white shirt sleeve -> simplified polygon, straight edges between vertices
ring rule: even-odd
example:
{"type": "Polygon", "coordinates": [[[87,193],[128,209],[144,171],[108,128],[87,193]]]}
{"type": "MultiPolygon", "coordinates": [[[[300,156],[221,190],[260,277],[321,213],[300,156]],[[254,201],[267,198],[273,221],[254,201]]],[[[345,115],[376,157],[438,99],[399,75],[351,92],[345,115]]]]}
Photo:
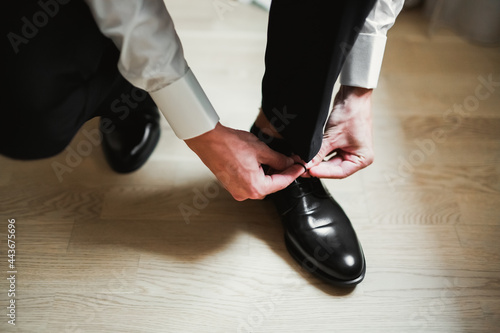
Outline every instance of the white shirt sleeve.
{"type": "Polygon", "coordinates": [[[213,129],[219,120],[218,116],[205,93],[185,60],[181,43],[177,35],[171,18],[162,0],[86,0],[101,32],[113,41],[120,51],[120,57],[118,65],[119,72],[133,85],[148,91],[178,137],[184,140],[200,135],[213,129]]]}
{"type": "Polygon", "coordinates": [[[340,77],[340,84],[345,85],[367,88],[375,88],[378,82],[387,38],[387,32],[393,25],[404,4],[404,0],[378,0],[369,14],[343,66],[340,77]]]}

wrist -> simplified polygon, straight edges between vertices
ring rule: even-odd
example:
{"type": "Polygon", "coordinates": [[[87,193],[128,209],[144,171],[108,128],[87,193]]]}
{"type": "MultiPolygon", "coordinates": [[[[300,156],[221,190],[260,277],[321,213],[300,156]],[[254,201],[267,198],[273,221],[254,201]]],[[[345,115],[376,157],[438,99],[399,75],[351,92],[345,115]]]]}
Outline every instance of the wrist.
{"type": "Polygon", "coordinates": [[[349,97],[370,98],[372,94],[373,90],[372,88],[368,88],[358,87],[354,86],[342,85],[339,91],[339,95],[343,96],[344,98],[345,99],[349,97]]]}
{"type": "Polygon", "coordinates": [[[224,126],[218,122],[215,127],[211,130],[204,133],[195,137],[184,140],[187,145],[193,150],[199,145],[202,144],[206,145],[207,143],[215,141],[215,142],[220,141],[221,133],[224,129],[224,126]]]}
{"type": "Polygon", "coordinates": [[[334,101],[333,109],[330,116],[329,121],[332,123],[329,125],[349,124],[350,121],[363,118],[363,119],[371,117],[371,97],[373,89],[369,89],[360,87],[348,86],[340,86],[340,89],[336,95],[334,101]]]}
{"type": "Polygon", "coordinates": [[[339,90],[335,97],[334,102],[334,107],[333,111],[341,112],[346,114],[357,113],[362,111],[366,111],[370,112],[371,108],[371,98],[373,89],[351,86],[342,85],[339,90]]]}

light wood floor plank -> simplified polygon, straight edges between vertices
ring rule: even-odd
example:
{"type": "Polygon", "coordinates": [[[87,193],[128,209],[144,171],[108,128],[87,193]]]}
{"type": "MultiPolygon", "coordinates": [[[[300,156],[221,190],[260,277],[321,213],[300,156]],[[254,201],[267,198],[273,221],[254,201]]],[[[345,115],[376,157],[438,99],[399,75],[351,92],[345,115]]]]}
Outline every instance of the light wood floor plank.
{"type": "MultiPolygon", "coordinates": [[[[366,280],[353,290],[336,289],[311,276],[290,257],[283,242],[283,228],[270,201],[234,202],[185,143],[177,139],[164,119],[161,123],[162,134],[158,147],[146,165],[130,175],[115,174],[106,163],[100,143],[91,143],[91,150],[79,158],[70,154],[89,142],[89,133],[95,133],[100,119],[89,120],[63,153],[40,161],[16,161],[0,157],[0,271],[7,272],[7,218],[17,218],[17,326],[6,324],[8,279],[0,279],[0,332],[105,332],[109,333],[198,332],[497,332],[500,325],[500,118],[500,88],[496,88],[466,116],[447,117],[447,110],[470,101],[483,77],[500,81],[500,49],[471,45],[449,31],[441,30],[431,38],[427,34],[427,21],[418,10],[403,12],[389,35],[381,77],[373,98],[376,163],[345,180],[326,180],[325,185],[351,218],[363,246],[367,262],[366,280]],[[448,135],[441,141],[432,138],[437,129],[448,135]],[[71,170],[58,175],[56,165],[68,166],[71,170]]],[[[236,3],[220,16],[211,0],[167,0],[189,63],[219,113],[223,124],[248,130],[259,110],[268,14],[257,7],[236,3]]]]}

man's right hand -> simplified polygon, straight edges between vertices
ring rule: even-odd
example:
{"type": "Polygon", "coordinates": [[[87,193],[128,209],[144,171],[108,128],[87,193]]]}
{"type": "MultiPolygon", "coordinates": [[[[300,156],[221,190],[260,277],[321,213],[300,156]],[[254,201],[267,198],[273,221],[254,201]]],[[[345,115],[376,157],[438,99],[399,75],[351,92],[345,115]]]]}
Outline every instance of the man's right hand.
{"type": "Polygon", "coordinates": [[[218,123],[214,129],[199,136],[186,140],[186,144],[194,151],[237,201],[242,201],[248,199],[262,199],[267,195],[285,188],[304,172],[304,168],[300,165],[294,164],[294,160],[271,149],[254,135],[248,132],[228,128],[218,123]],[[261,164],[269,165],[273,169],[281,172],[265,175],[261,164]]]}

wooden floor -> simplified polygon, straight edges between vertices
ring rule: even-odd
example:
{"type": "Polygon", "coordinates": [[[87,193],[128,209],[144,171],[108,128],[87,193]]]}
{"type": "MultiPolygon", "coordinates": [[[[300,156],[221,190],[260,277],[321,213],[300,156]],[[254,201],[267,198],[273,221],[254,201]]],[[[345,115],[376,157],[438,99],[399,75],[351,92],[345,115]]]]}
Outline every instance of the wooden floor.
{"type": "MultiPolygon", "coordinates": [[[[427,34],[427,23],[419,12],[403,12],[390,34],[380,82],[374,98],[376,161],[372,166],[345,180],[324,182],[351,218],[363,244],[368,266],[366,280],[351,292],[332,288],[309,276],[289,257],[283,243],[283,232],[273,207],[266,201],[236,202],[219,187],[205,167],[164,122],[161,142],[148,164],[131,175],[115,175],[105,163],[100,145],[87,138],[97,126],[97,120],[88,122],[66,151],[54,158],[30,162],[13,161],[0,156],[0,332],[406,332],[500,332],[500,85],[481,86],[490,78],[500,83],[500,49],[474,46],[443,30],[430,38],[427,34]],[[7,219],[16,218],[16,327],[7,324],[7,219]],[[54,167],[67,166],[58,179],[54,167]],[[185,217],[180,213],[183,208],[193,214],[185,217]]],[[[183,43],[187,58],[226,125],[248,130],[259,106],[267,14],[258,8],[226,1],[192,0],[167,0],[183,43]]]]}

